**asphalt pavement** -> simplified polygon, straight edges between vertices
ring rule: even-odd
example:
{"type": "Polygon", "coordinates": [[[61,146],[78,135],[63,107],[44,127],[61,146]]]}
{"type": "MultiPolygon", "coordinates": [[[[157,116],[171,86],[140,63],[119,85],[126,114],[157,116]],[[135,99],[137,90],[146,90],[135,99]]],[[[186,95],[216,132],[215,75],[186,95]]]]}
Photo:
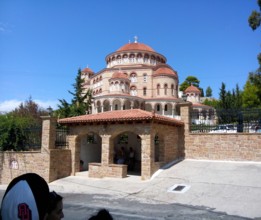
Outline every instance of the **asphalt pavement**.
{"type": "MultiPolygon", "coordinates": [[[[261,219],[261,162],[237,162],[211,161],[191,160],[187,159],[170,165],[158,171],[150,180],[142,181],[139,176],[131,175],[124,179],[112,178],[104,178],[100,179],[88,177],[88,172],[83,172],[76,176],[71,176],[57,180],[49,184],[50,189],[62,194],[78,195],[93,195],[97,200],[101,201],[110,198],[117,200],[122,200],[142,204],[145,206],[158,207],[156,206],[167,207],[170,205],[176,204],[183,207],[189,207],[199,211],[209,211],[217,213],[222,213],[226,215],[242,217],[242,218],[261,219]]],[[[79,199],[75,200],[75,206],[79,205],[79,199]]],[[[1,185],[0,190],[5,189],[6,185],[1,185]]],[[[65,207],[67,198],[65,195],[64,199],[65,207]]],[[[104,207],[104,203],[99,207],[104,207]]]]}

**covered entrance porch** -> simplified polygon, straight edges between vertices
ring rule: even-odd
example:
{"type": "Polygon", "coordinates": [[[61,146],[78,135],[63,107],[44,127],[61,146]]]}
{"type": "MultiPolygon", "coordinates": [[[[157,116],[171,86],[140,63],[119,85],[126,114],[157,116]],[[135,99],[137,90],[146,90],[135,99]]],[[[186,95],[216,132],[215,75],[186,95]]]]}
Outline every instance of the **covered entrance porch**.
{"type": "Polygon", "coordinates": [[[123,178],[128,175],[128,165],[130,169],[130,147],[134,150],[136,169],[140,169],[139,173],[143,180],[149,179],[160,167],[184,155],[184,124],[180,121],[138,109],[125,110],[113,111],[89,115],[84,115],[70,118],[60,119],[59,123],[70,127],[68,137],[69,147],[72,157],[72,175],[81,170],[80,161],[84,158],[90,158],[90,154],[95,155],[93,160],[89,159],[86,163],[86,167],[90,177],[100,178],[107,177],[116,177],[123,178]],[[97,140],[93,146],[83,147],[88,142],[85,138],[89,138],[93,133],[97,140]],[[122,149],[124,152],[124,161],[119,163],[119,153],[122,149]]]}

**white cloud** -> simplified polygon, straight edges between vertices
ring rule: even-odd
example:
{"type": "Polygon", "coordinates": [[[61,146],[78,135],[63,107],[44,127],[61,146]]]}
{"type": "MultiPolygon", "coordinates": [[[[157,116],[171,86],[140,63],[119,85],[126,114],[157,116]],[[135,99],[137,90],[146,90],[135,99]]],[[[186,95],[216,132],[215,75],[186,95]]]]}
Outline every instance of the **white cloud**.
{"type": "Polygon", "coordinates": [[[0,23],[0,32],[6,32],[7,30],[7,25],[5,23],[1,22],[0,23]]]}
{"type": "Polygon", "coordinates": [[[15,100],[6,100],[8,101],[1,102],[0,105],[0,112],[9,112],[13,110],[20,105],[21,101],[15,100]]]}
{"type": "Polygon", "coordinates": [[[54,110],[57,109],[57,104],[59,104],[59,101],[58,100],[56,101],[47,100],[49,101],[36,100],[32,100],[35,102],[39,105],[39,107],[45,108],[52,107],[54,110]]]}
{"type": "Polygon", "coordinates": [[[5,29],[4,28],[0,26],[0,32],[5,32],[5,29]]]}
{"type": "Polygon", "coordinates": [[[0,22],[0,32],[5,33],[7,32],[11,32],[12,25],[8,24],[9,23],[0,22]]]}
{"type": "MultiPolygon", "coordinates": [[[[18,107],[21,103],[24,103],[24,101],[16,100],[5,100],[7,101],[0,102],[0,114],[1,112],[4,113],[9,112],[13,110],[18,107]]],[[[58,101],[48,101],[36,100],[32,100],[40,106],[38,107],[47,108],[50,106],[54,109],[58,109],[57,108],[58,101]]]]}

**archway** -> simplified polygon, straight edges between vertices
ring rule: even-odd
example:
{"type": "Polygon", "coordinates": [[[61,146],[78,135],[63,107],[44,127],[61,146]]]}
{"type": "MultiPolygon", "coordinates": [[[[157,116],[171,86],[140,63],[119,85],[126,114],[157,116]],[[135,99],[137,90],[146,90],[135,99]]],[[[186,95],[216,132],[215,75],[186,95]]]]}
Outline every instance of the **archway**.
{"type": "Polygon", "coordinates": [[[96,105],[97,113],[100,113],[101,111],[101,102],[99,101],[97,101],[96,105]]]}
{"type": "Polygon", "coordinates": [[[113,110],[121,110],[121,104],[120,100],[114,100],[113,103],[113,110]]]}
{"type": "Polygon", "coordinates": [[[131,109],[131,102],[129,100],[125,100],[123,106],[123,110],[131,109]]]}
{"type": "Polygon", "coordinates": [[[101,152],[102,154],[101,145],[101,138],[98,134],[90,132],[88,134],[81,136],[80,143],[80,161],[83,161],[82,167],[80,167],[80,171],[87,171],[88,169],[88,164],[92,162],[101,163],[101,152]]]}
{"type": "Polygon", "coordinates": [[[145,110],[151,112],[152,112],[152,105],[150,103],[146,103],[145,106],[145,110]]]}
{"type": "Polygon", "coordinates": [[[103,105],[103,112],[110,111],[110,102],[108,100],[104,100],[103,105]]]}
{"type": "Polygon", "coordinates": [[[114,163],[117,164],[124,164],[128,165],[128,174],[135,175],[141,175],[141,140],[140,136],[132,132],[123,132],[119,134],[113,139],[114,153],[114,163]],[[133,156],[135,158],[132,158],[132,154],[133,156]]]}

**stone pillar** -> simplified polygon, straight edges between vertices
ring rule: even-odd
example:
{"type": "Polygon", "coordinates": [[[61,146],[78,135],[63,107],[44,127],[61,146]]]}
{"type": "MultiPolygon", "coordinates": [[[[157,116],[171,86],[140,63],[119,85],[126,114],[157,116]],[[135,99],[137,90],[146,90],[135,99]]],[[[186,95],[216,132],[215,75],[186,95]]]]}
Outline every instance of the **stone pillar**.
{"type": "Polygon", "coordinates": [[[180,113],[181,119],[184,123],[185,127],[184,130],[185,128],[185,133],[189,133],[190,129],[191,122],[190,111],[192,104],[191,102],[186,102],[186,104],[181,105],[180,108],[180,113]]]}
{"type": "Polygon", "coordinates": [[[47,149],[53,149],[55,148],[56,132],[56,122],[57,122],[56,118],[54,118],[50,116],[41,116],[42,120],[42,141],[41,152],[44,148],[47,149]]]}
{"type": "Polygon", "coordinates": [[[181,134],[180,132],[180,137],[183,137],[184,142],[182,143],[180,140],[179,145],[179,155],[182,157],[186,157],[189,146],[190,128],[191,122],[190,111],[192,104],[191,102],[187,102],[181,106],[180,107],[180,113],[181,119],[184,123],[184,132],[183,130],[181,134]]]}
{"type": "Polygon", "coordinates": [[[152,143],[152,139],[150,134],[146,134],[148,135],[142,135],[141,138],[142,139],[141,146],[141,179],[144,180],[149,180],[152,175],[152,164],[154,160],[154,153],[152,148],[154,147],[154,143],[152,143]]]}
{"type": "Polygon", "coordinates": [[[102,156],[101,160],[102,166],[107,166],[111,163],[112,163],[110,156],[111,154],[110,145],[109,140],[110,142],[110,135],[101,135],[102,141],[102,156]]]}
{"type": "Polygon", "coordinates": [[[71,151],[71,158],[72,168],[71,175],[75,175],[75,172],[79,172],[80,170],[80,142],[79,137],[78,139],[76,135],[68,135],[69,148],[71,151]]]}
{"type": "Polygon", "coordinates": [[[173,116],[173,119],[176,114],[176,104],[173,104],[172,109],[172,118],[173,116]]]}
{"type": "Polygon", "coordinates": [[[97,113],[97,108],[95,104],[93,102],[91,105],[92,114],[95,113],[97,113]]]}

